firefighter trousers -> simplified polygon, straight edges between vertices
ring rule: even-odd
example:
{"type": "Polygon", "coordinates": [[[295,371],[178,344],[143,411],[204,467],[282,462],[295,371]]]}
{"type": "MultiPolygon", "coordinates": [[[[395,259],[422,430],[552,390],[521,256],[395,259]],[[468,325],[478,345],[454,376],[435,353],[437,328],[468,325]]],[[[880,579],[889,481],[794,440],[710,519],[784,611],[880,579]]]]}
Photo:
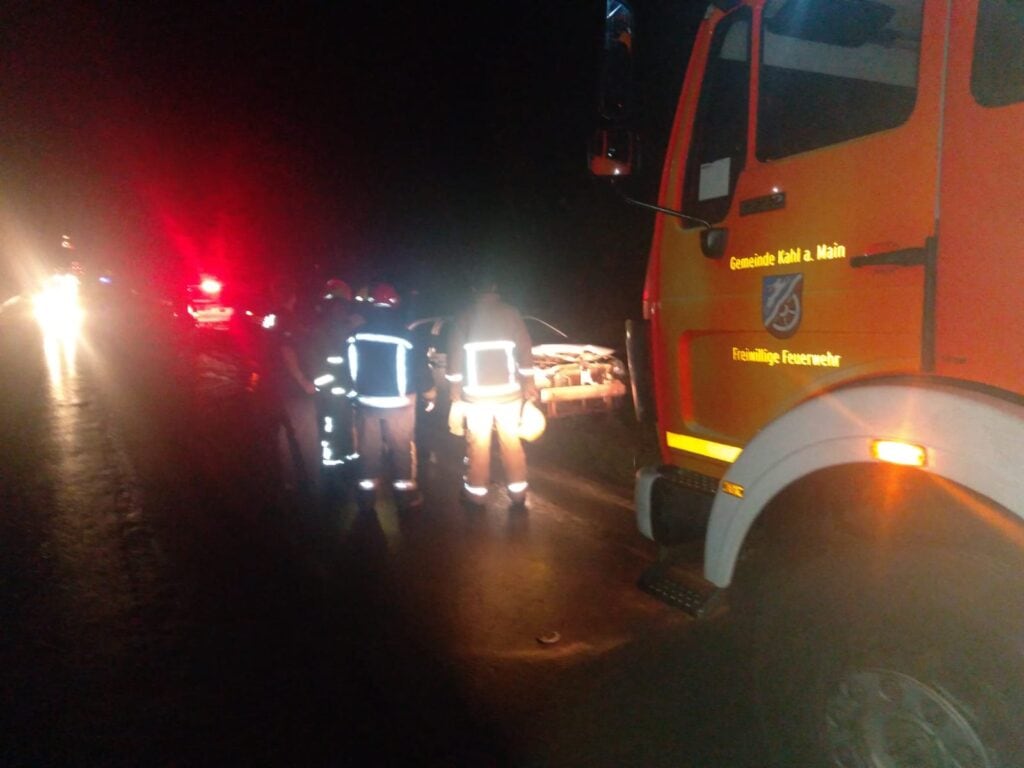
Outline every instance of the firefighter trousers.
{"type": "Polygon", "coordinates": [[[359,474],[361,480],[379,482],[383,478],[386,468],[386,452],[389,456],[393,482],[407,490],[415,488],[417,468],[415,438],[415,402],[410,404],[392,408],[373,407],[359,404],[356,415],[357,448],[360,455],[361,468],[359,474]]]}
{"type": "Polygon", "coordinates": [[[313,398],[307,395],[285,397],[275,410],[277,448],[282,485],[286,488],[300,490],[315,494],[319,489],[320,469],[316,407],[313,398]]]}
{"type": "Polygon", "coordinates": [[[478,495],[485,492],[490,479],[490,462],[492,431],[497,433],[506,483],[512,490],[520,492],[526,488],[526,458],[518,433],[519,421],[523,402],[520,398],[510,402],[497,403],[482,401],[465,403],[467,435],[467,472],[465,480],[467,490],[478,495]]]}

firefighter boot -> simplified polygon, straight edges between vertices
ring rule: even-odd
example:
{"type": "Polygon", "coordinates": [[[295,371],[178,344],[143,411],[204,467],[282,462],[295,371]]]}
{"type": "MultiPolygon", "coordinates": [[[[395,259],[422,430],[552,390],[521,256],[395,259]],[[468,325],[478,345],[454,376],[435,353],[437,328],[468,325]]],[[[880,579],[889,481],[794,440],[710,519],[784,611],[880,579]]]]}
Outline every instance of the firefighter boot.
{"type": "Polygon", "coordinates": [[[409,510],[421,508],[423,504],[423,497],[416,482],[412,480],[398,480],[393,483],[393,490],[396,506],[401,510],[409,510]]]}
{"type": "Polygon", "coordinates": [[[527,484],[524,480],[523,482],[512,483],[508,485],[507,489],[509,500],[509,507],[510,511],[525,511],[527,508],[527,484]]]}
{"type": "Polygon", "coordinates": [[[377,482],[371,479],[359,480],[357,487],[356,496],[357,508],[359,512],[370,512],[375,510],[377,482]]]}
{"type": "Polygon", "coordinates": [[[467,481],[463,486],[460,493],[460,501],[467,507],[475,509],[481,509],[485,506],[488,489],[484,486],[470,486],[467,481]]]}

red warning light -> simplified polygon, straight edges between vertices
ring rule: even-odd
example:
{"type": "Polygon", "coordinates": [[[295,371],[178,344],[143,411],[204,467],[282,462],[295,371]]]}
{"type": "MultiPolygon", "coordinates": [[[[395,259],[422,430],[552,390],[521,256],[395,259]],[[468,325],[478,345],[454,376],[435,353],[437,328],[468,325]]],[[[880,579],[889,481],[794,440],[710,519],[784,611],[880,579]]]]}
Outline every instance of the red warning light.
{"type": "Polygon", "coordinates": [[[200,283],[200,289],[204,294],[211,295],[216,295],[220,293],[223,287],[220,281],[211,277],[204,277],[200,283]]]}

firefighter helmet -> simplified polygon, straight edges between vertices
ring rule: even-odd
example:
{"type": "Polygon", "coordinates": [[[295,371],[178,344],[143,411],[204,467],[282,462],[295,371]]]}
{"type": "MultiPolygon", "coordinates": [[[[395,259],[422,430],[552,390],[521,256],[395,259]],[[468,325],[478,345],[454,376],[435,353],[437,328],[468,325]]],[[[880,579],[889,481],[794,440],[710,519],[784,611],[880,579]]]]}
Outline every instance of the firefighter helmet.
{"type": "Polygon", "coordinates": [[[372,283],[367,293],[367,300],[373,305],[379,307],[390,307],[398,305],[400,300],[399,294],[391,283],[382,282],[372,283]]]}
{"type": "Polygon", "coordinates": [[[498,288],[500,281],[497,274],[497,270],[491,264],[483,263],[475,266],[472,270],[470,280],[470,285],[474,292],[481,293],[487,293],[498,292],[498,288]]]}
{"type": "Polygon", "coordinates": [[[518,436],[523,440],[530,442],[537,440],[543,433],[546,427],[546,419],[543,413],[531,400],[526,400],[522,407],[518,429],[518,436]]]}
{"type": "Polygon", "coordinates": [[[340,279],[332,278],[326,282],[323,298],[326,300],[339,300],[351,302],[353,298],[352,290],[346,282],[340,279]]]}

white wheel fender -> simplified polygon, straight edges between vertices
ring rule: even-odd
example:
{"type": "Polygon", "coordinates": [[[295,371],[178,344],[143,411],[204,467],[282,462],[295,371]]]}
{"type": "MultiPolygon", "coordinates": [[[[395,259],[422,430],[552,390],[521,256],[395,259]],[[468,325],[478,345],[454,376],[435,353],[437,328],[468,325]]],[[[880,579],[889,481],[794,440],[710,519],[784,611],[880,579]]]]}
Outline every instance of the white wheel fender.
{"type": "Polygon", "coordinates": [[[722,479],[743,487],[742,499],[720,490],[715,498],[705,544],[705,578],[720,587],[729,586],[743,541],[764,506],[785,487],[812,472],[834,466],[875,461],[870,454],[872,439],[898,439],[924,446],[928,455],[925,470],[980,493],[1024,519],[1024,406],[949,382],[915,381],[858,385],[836,390],[804,402],[768,425],[752,439],[722,479]]]}

